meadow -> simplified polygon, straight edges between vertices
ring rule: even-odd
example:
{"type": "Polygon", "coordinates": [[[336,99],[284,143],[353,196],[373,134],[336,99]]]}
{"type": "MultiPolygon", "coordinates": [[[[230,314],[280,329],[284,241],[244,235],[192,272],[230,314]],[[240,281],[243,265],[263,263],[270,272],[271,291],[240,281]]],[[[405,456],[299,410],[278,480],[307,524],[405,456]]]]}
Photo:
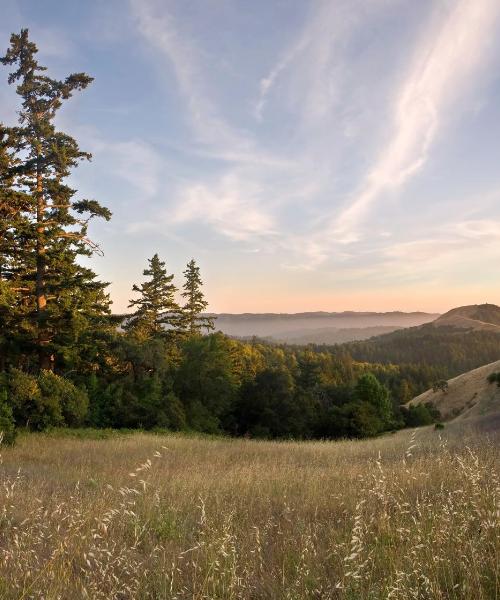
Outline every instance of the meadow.
{"type": "Polygon", "coordinates": [[[44,598],[48,600],[72,598],[113,599],[327,599],[487,599],[500,597],[500,486],[499,481],[500,447],[492,437],[473,435],[473,431],[446,426],[443,431],[427,428],[361,441],[319,442],[274,442],[135,433],[92,439],[94,435],[23,434],[14,448],[2,447],[0,538],[0,597],[10,599],[44,598]]]}

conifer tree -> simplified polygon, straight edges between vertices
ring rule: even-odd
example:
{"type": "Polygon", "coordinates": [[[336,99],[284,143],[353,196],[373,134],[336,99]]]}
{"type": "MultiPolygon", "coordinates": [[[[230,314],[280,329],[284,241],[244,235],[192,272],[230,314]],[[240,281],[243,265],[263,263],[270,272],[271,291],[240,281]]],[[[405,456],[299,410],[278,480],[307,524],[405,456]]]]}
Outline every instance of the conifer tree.
{"type": "Polygon", "coordinates": [[[178,331],[180,308],[175,299],[176,287],[173,282],[174,274],[168,275],[165,266],[165,262],[161,261],[157,253],[148,261],[149,267],[143,271],[143,275],[149,279],[139,286],[134,284],[132,290],[141,295],[136,299],[130,300],[129,307],[137,307],[125,326],[127,330],[135,333],[139,338],[146,339],[157,337],[167,337],[178,331]]]}
{"type": "Polygon", "coordinates": [[[204,328],[208,331],[215,329],[213,318],[202,314],[206,309],[209,303],[205,300],[202,290],[203,283],[200,274],[200,270],[193,258],[187,265],[186,269],[183,273],[185,277],[185,281],[182,294],[186,301],[182,309],[182,329],[192,335],[201,333],[204,328]]]}
{"type": "Polygon", "coordinates": [[[0,371],[5,369],[7,354],[13,355],[20,329],[19,290],[14,280],[16,254],[15,249],[15,233],[21,208],[26,205],[24,196],[13,188],[14,177],[12,173],[16,164],[15,157],[15,131],[10,131],[0,122],[0,371]]]}
{"type": "Polygon", "coordinates": [[[0,211],[7,209],[9,222],[6,248],[2,248],[3,279],[12,279],[18,305],[23,307],[23,331],[36,352],[39,369],[52,369],[55,353],[64,353],[65,346],[77,343],[79,335],[93,326],[102,325],[102,319],[109,311],[109,299],[104,292],[106,284],[96,281],[94,272],[77,264],[78,257],[90,255],[100,249],[87,236],[88,223],[94,217],[110,218],[111,213],[94,200],[73,200],[76,191],[65,184],[65,180],[82,160],[90,160],[91,155],[81,151],[75,139],[55,129],[54,120],[61,105],[77,91],[84,90],[93,80],[84,73],[71,74],[63,80],[49,78],[36,60],[37,46],[29,40],[28,30],[24,29],[18,34],[12,34],[7,52],[0,60],[3,65],[14,67],[8,78],[9,84],[17,84],[16,91],[21,100],[18,127],[2,128],[0,137],[4,142],[2,161],[10,163],[2,170],[1,183],[0,211]]]}

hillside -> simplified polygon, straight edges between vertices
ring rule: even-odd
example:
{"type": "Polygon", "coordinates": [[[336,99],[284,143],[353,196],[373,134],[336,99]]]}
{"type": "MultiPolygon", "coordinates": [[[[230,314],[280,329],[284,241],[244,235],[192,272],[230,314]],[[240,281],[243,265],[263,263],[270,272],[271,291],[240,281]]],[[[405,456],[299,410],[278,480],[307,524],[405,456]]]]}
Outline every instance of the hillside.
{"type": "Polygon", "coordinates": [[[305,329],[281,334],[277,334],[268,338],[272,341],[297,345],[314,344],[322,345],[337,344],[359,340],[366,340],[372,337],[390,333],[402,329],[402,326],[388,325],[351,328],[343,328],[327,327],[319,329],[305,329]]]}
{"type": "Polygon", "coordinates": [[[382,313],[374,312],[308,312],[291,314],[283,313],[275,313],[255,314],[251,313],[237,314],[215,314],[209,315],[216,318],[216,329],[228,335],[247,338],[253,336],[266,338],[276,341],[291,343],[339,343],[351,340],[365,339],[375,335],[399,329],[417,326],[434,321],[440,315],[420,312],[407,313],[398,311],[382,313]],[[367,328],[373,328],[372,331],[359,331],[367,328]]]}
{"type": "Polygon", "coordinates": [[[438,408],[444,421],[454,420],[458,421],[474,419],[475,420],[500,420],[500,387],[495,383],[489,383],[487,378],[492,373],[500,371],[500,360],[492,363],[487,364],[449,380],[447,390],[435,392],[431,389],[411,400],[408,404],[414,405],[431,402],[438,408]]]}
{"type": "Polygon", "coordinates": [[[493,304],[483,304],[479,305],[472,305],[455,308],[437,318],[432,324],[435,327],[441,327],[445,326],[466,329],[486,331],[495,331],[500,332],[500,307],[493,304]]]}
{"type": "Polygon", "coordinates": [[[439,366],[446,378],[452,377],[500,359],[500,307],[492,304],[483,304],[455,308],[429,323],[378,336],[362,341],[355,341],[343,344],[342,349],[348,352],[355,360],[378,363],[413,364],[439,366]]]}

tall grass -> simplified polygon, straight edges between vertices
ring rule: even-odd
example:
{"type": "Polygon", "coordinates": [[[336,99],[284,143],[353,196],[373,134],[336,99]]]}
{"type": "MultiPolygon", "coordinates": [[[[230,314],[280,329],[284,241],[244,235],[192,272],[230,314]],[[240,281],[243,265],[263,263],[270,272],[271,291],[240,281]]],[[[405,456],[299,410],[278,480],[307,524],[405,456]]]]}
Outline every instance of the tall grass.
{"type": "Polygon", "coordinates": [[[305,598],[474,599],[499,598],[500,520],[499,448],[488,440],[464,439],[449,432],[427,430],[361,442],[282,443],[188,438],[140,434],[100,440],[29,435],[22,436],[17,447],[3,449],[0,498],[0,598],[183,599],[301,599],[305,598]]]}

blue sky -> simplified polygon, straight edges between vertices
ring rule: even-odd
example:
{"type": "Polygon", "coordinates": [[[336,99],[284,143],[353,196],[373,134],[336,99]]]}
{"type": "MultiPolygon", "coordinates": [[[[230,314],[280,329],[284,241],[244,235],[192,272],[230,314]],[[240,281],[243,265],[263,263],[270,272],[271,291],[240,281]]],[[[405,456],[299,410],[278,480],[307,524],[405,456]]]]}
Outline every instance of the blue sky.
{"type": "MultiPolygon", "coordinates": [[[[94,225],[91,236],[100,242],[106,256],[93,259],[93,267],[110,285],[116,310],[125,310],[133,282],[139,280],[147,258],[157,251],[178,278],[191,256],[199,261],[211,310],[233,312],[294,312],[306,310],[444,310],[464,303],[500,302],[500,5],[498,0],[246,0],[43,0],[1,0],[0,47],[6,49],[10,33],[27,26],[40,50],[40,59],[56,77],[83,70],[95,77],[93,86],[66,104],[57,123],[94,155],[92,164],[80,166],[71,179],[82,197],[95,197],[113,210],[113,221],[94,225]]],[[[12,123],[17,105],[4,68],[0,94],[0,120],[12,123]]]]}

